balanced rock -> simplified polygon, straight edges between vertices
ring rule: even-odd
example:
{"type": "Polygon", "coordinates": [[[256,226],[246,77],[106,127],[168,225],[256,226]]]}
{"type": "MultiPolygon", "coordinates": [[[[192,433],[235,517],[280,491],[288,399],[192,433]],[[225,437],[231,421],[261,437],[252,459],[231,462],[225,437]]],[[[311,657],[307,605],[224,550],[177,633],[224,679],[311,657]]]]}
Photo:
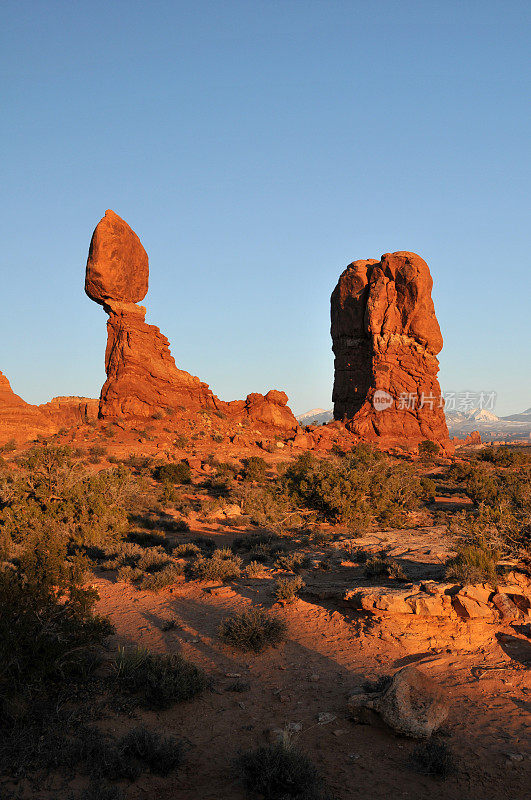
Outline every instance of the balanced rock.
{"type": "Polygon", "coordinates": [[[412,252],[400,252],[382,255],[381,260],[360,260],[349,265],[340,277],[331,297],[331,332],[335,357],[335,374],[333,394],[335,419],[345,421],[350,431],[364,439],[380,441],[384,446],[402,445],[415,446],[427,438],[434,441],[447,451],[453,450],[448,434],[437,376],[439,368],[437,357],[443,343],[431,296],[433,282],[427,265],[421,257],[412,252]]]}
{"type": "Polygon", "coordinates": [[[97,303],[104,304],[109,300],[137,303],[144,298],[148,290],[149,267],[147,254],[137,235],[124,220],[111,210],[107,210],[95,229],[91,240],[86,269],[85,288],[86,294],[97,303]]]}
{"type": "Polygon", "coordinates": [[[413,666],[407,666],[396,673],[388,685],[381,691],[353,695],[347,702],[354,719],[364,720],[366,710],[376,712],[386,724],[398,733],[414,738],[421,739],[429,738],[445,721],[449,712],[449,703],[445,692],[435,681],[413,666]]]}
{"type": "Polygon", "coordinates": [[[147,293],[149,276],[148,257],[138,237],[125,221],[108,209],[93,233],[86,267],[85,290],[89,297],[102,305],[109,316],[107,325],[108,335],[105,359],[107,379],[100,394],[99,417],[145,417],[170,409],[192,410],[209,409],[223,411],[236,420],[250,419],[254,422],[289,430],[298,429],[298,423],[287,405],[287,397],[284,393],[273,390],[266,395],[256,394],[249,395],[246,400],[227,403],[220,401],[200,379],[177,367],[170,351],[168,340],[157,327],[145,322],[146,308],[137,304],[147,293]]]}

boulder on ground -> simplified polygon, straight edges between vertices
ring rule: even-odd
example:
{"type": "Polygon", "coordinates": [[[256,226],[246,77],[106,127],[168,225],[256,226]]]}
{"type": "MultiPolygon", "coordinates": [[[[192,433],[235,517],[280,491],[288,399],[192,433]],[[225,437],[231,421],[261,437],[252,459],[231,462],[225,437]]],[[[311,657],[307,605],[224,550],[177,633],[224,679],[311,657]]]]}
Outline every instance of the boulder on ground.
{"type": "Polygon", "coordinates": [[[390,682],[383,690],[353,695],[347,703],[355,720],[363,719],[367,710],[377,712],[383,721],[396,732],[417,739],[426,739],[443,724],[449,714],[449,704],[445,691],[432,679],[413,666],[407,666],[395,674],[390,682]]]}

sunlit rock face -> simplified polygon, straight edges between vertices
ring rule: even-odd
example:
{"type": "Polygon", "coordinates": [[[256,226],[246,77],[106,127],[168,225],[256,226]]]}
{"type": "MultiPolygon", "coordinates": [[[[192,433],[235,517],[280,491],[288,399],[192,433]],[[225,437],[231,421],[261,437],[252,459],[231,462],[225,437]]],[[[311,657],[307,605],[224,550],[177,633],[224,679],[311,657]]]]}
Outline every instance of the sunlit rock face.
{"type": "Polygon", "coordinates": [[[381,256],[381,260],[358,260],[349,265],[341,275],[331,297],[331,332],[335,357],[335,373],[333,395],[335,420],[346,420],[348,429],[367,440],[379,440],[382,444],[414,446],[426,439],[434,440],[445,450],[451,450],[437,375],[439,368],[437,355],[442,348],[443,342],[431,295],[433,283],[427,263],[416,253],[402,251],[381,256]]]}

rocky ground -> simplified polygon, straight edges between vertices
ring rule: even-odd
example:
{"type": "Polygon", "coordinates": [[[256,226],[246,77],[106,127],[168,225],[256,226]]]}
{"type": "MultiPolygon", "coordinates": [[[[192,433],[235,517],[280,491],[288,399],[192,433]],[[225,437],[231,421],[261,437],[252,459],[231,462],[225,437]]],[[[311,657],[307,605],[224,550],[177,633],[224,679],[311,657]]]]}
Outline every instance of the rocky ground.
{"type": "MultiPolygon", "coordinates": [[[[91,582],[99,592],[98,611],[110,617],[116,629],[106,656],[110,659],[119,647],[144,647],[159,653],[178,653],[202,668],[212,680],[212,689],[194,699],[159,712],[134,709],[128,714],[108,708],[98,724],[115,737],[138,721],[166,735],[187,739],[190,744],[183,766],[174,776],[143,775],[133,783],[121,782],[127,800],[181,797],[185,800],[242,800],[246,796],[232,765],[238,752],[272,741],[285,729],[323,772],[333,798],[453,798],[495,800],[527,797],[531,763],[529,736],[531,642],[529,577],[508,562],[502,585],[463,587],[445,578],[445,565],[455,546],[446,523],[454,512],[471,507],[470,500],[451,487],[438,486],[436,502],[411,514],[409,527],[350,532],[346,526],[319,524],[314,538],[291,533],[287,538],[289,553],[301,556],[296,570],[270,564],[261,576],[246,574],[229,581],[192,579],[185,573],[160,591],[146,591],[121,579],[117,571],[95,568],[91,582]],[[415,665],[447,691],[451,710],[440,736],[455,754],[455,767],[445,780],[421,774],[409,762],[417,743],[378,723],[356,724],[346,701],[366,683],[408,665],[415,665]],[[257,654],[243,653],[223,643],[218,635],[221,619],[255,605],[282,616],[288,625],[286,642],[257,654]],[[392,561],[403,573],[399,580],[367,575],[365,562],[376,555],[392,561]],[[305,584],[292,602],[279,602],[275,595],[278,578],[299,576],[305,584]]],[[[145,516],[162,520],[172,545],[208,539],[218,548],[267,534],[268,530],[249,523],[229,499],[218,498],[205,515],[192,501],[206,497],[205,481],[216,472],[213,463],[241,460],[251,455],[264,457],[270,470],[301,452],[297,447],[244,426],[232,442],[221,418],[208,414],[176,427],[167,420],[151,420],[147,426],[98,423],[63,431],[54,438],[56,444],[71,446],[94,474],[132,456],[168,463],[185,457],[192,468],[192,483],[183,489],[190,504],[186,517],[188,530],[167,523],[182,520],[183,510],[170,502],[153,504],[150,493],[157,486],[148,474],[145,516]]],[[[19,798],[77,797],[87,778],[73,775],[66,780],[52,773],[6,785],[19,798]]],[[[417,462],[418,470],[435,478],[449,461],[436,458],[429,463],[417,462]]]]}

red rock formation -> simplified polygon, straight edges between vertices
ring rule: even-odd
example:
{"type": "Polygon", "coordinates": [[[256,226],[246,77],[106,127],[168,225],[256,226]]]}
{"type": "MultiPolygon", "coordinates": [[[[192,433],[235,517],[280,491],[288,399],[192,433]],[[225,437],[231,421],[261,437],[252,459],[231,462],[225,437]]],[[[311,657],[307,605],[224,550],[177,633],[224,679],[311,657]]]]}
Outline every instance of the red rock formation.
{"type": "Polygon", "coordinates": [[[45,435],[55,432],[57,426],[36,406],[28,404],[12,391],[10,384],[6,376],[0,372],[0,445],[12,440],[21,441],[37,437],[39,435],[45,435]]]}
{"type": "Polygon", "coordinates": [[[101,391],[100,416],[107,417],[147,416],[167,408],[210,409],[220,408],[221,403],[213,394],[207,385],[185,371],[178,369],[169,349],[169,342],[156,326],[147,324],[144,320],[146,308],[130,303],[109,301],[103,306],[109,315],[107,326],[108,338],[105,359],[107,379],[101,391]]]}
{"type": "Polygon", "coordinates": [[[46,404],[41,404],[38,408],[55,423],[60,427],[70,427],[93,422],[97,420],[99,407],[99,400],[85,397],[65,397],[63,396],[54,398],[46,404]]]}
{"type": "Polygon", "coordinates": [[[270,390],[265,396],[258,393],[252,393],[248,395],[245,401],[234,401],[224,404],[226,413],[234,417],[235,421],[240,421],[247,419],[259,425],[271,426],[282,430],[288,433],[299,429],[298,422],[287,405],[288,397],[284,392],[276,390],[270,390]]]}
{"type": "Polygon", "coordinates": [[[462,447],[470,445],[481,445],[482,443],[481,436],[478,430],[472,432],[462,440],[457,437],[453,437],[451,441],[457,447],[462,447]]]}
{"type": "Polygon", "coordinates": [[[92,300],[103,305],[109,300],[135,303],[141,301],[147,295],[149,271],[148,256],[136,234],[124,220],[111,210],[107,210],[94,231],[91,241],[86,269],[85,292],[92,300]]]}
{"type": "Polygon", "coordinates": [[[221,402],[201,380],[176,367],[167,339],[158,328],[145,322],[146,308],[135,304],[145,296],[148,286],[148,257],[138,238],[125,221],[109,209],[95,229],[92,239],[86,269],[85,291],[90,298],[103,305],[108,315],[108,337],[105,360],[107,379],[101,391],[99,410],[100,417],[146,417],[169,408],[192,410],[207,409],[222,410],[237,421],[248,419],[257,423],[290,431],[298,429],[298,423],[287,405],[287,396],[282,392],[272,390],[265,396],[258,394],[249,395],[246,400],[227,403],[221,402]]]}
{"type": "Polygon", "coordinates": [[[335,419],[347,421],[347,427],[363,439],[378,441],[384,446],[403,445],[411,447],[426,439],[434,440],[448,452],[452,449],[448,434],[437,376],[439,367],[436,356],[443,344],[431,297],[432,281],[428,266],[418,255],[407,251],[383,255],[381,261],[367,260],[352,262],[342,274],[331,298],[331,332],[335,357],[335,377],[333,395],[335,419]]]}

